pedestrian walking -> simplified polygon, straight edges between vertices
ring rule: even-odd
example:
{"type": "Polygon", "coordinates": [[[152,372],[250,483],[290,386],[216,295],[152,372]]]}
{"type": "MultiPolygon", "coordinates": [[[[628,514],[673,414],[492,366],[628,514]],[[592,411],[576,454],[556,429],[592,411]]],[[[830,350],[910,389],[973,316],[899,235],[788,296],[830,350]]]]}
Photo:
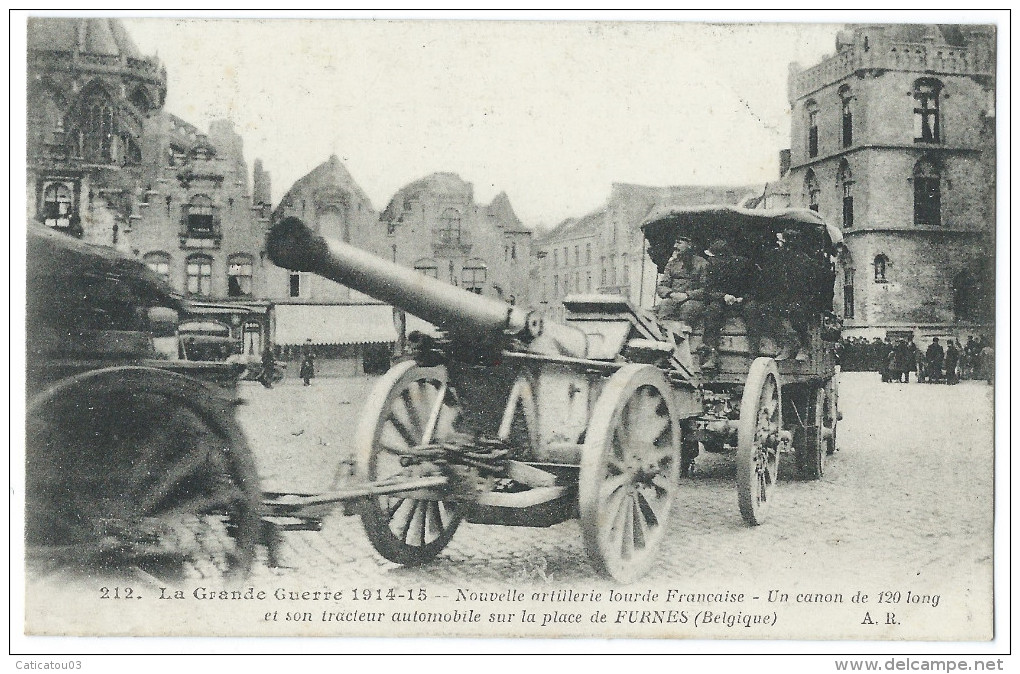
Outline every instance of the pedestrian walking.
{"type": "Polygon", "coordinates": [[[314,351],[310,337],[306,342],[302,349],[302,357],[299,374],[304,386],[310,386],[311,380],[315,376],[314,359],[314,351]]]}

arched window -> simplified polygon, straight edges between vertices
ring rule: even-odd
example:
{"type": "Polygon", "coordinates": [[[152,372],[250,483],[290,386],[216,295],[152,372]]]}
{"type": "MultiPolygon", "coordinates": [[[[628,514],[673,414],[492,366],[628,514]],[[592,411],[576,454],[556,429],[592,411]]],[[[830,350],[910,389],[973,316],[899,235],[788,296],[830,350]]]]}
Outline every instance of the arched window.
{"type": "Polygon", "coordinates": [[[214,233],[214,222],[215,208],[211,198],[206,195],[196,195],[190,201],[187,207],[187,222],[188,234],[192,236],[207,236],[214,233]]]}
{"type": "Polygon", "coordinates": [[[839,90],[839,94],[841,105],[841,144],[843,148],[850,147],[853,143],[853,96],[849,85],[844,85],[839,90]]]}
{"type": "Polygon", "coordinates": [[[238,297],[251,296],[253,291],[253,257],[246,254],[234,254],[228,259],[227,284],[227,294],[231,297],[238,297]]]}
{"type": "Polygon", "coordinates": [[[929,78],[924,78],[916,81],[914,85],[914,97],[915,101],[914,118],[915,142],[941,143],[941,130],[939,106],[939,101],[942,84],[937,80],[929,78]]]}
{"type": "Polygon", "coordinates": [[[85,102],[84,112],[79,139],[79,154],[87,161],[102,163],[107,163],[111,161],[114,142],[114,114],[112,105],[103,97],[96,95],[85,102]]]}
{"type": "Polygon", "coordinates": [[[51,183],[44,188],[42,213],[44,224],[51,227],[60,228],[70,228],[73,212],[72,189],[65,183],[51,183]]]}
{"type": "Polygon", "coordinates": [[[937,164],[929,159],[921,159],[915,165],[913,173],[914,201],[914,223],[922,225],[939,225],[941,221],[941,173],[937,164]]]}
{"type": "Polygon", "coordinates": [[[889,259],[885,254],[879,254],[874,259],[874,279],[876,283],[887,283],[887,269],[890,264],[889,259]]]}
{"type": "Polygon", "coordinates": [[[483,259],[474,258],[466,261],[462,270],[461,280],[463,289],[481,295],[487,278],[487,266],[483,259]]]}
{"type": "Polygon", "coordinates": [[[439,237],[441,242],[450,243],[459,243],[461,238],[461,217],[458,211],[454,209],[445,209],[440,218],[440,222],[439,237]]]}
{"type": "Polygon", "coordinates": [[[211,294],[212,266],[212,258],[205,255],[193,255],[188,258],[186,268],[187,275],[186,280],[186,289],[189,294],[196,295],[207,296],[211,294]]]}
{"type": "Polygon", "coordinates": [[[846,160],[842,160],[840,164],[839,173],[839,181],[842,192],[842,223],[844,229],[852,228],[854,224],[854,204],[853,187],[854,185],[852,173],[849,165],[846,160]]]}
{"type": "Polygon", "coordinates": [[[171,256],[167,253],[160,251],[155,251],[146,254],[143,258],[144,263],[154,272],[162,277],[168,283],[170,283],[170,276],[171,256]]]}
{"type": "Polygon", "coordinates": [[[809,169],[805,175],[805,189],[807,193],[808,201],[808,207],[815,212],[819,211],[819,206],[820,190],[819,185],[813,170],[809,169]]]}
{"type": "Polygon", "coordinates": [[[438,265],[434,259],[426,258],[417,260],[414,264],[414,268],[416,271],[432,278],[438,279],[438,265]]]}
{"type": "Polygon", "coordinates": [[[816,157],[818,153],[818,104],[813,100],[809,100],[806,104],[806,109],[808,129],[808,153],[809,157],[816,157]]]}

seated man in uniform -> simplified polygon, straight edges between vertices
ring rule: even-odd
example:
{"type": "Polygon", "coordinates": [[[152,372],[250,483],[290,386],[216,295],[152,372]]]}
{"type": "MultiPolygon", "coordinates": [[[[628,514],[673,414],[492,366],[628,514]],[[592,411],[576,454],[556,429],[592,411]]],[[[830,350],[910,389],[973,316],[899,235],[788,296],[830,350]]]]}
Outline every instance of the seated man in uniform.
{"type": "Polygon", "coordinates": [[[777,260],[786,274],[781,299],[784,313],[788,318],[798,341],[790,350],[796,352],[796,361],[805,361],[809,359],[811,317],[816,312],[819,302],[819,281],[818,266],[815,259],[798,248],[798,244],[802,232],[795,229],[788,229],[783,232],[783,243],[777,250],[777,260]]]}
{"type": "Polygon", "coordinates": [[[810,256],[797,250],[795,245],[800,233],[796,230],[787,230],[777,236],[776,246],[764,251],[754,277],[754,293],[745,313],[747,325],[750,356],[758,355],[761,335],[765,331],[774,335],[783,334],[782,317],[788,317],[798,340],[795,344],[782,344],[782,350],[775,360],[783,360],[795,353],[798,361],[807,360],[810,343],[809,323],[813,304],[818,293],[813,289],[817,282],[817,265],[810,256]]]}
{"type": "Polygon", "coordinates": [[[672,320],[682,320],[693,328],[703,318],[705,307],[705,290],[707,263],[705,259],[695,254],[693,246],[688,238],[681,236],[675,242],[673,254],[660,276],[656,290],[657,294],[662,300],[655,308],[656,317],[661,321],[672,320]]]}
{"type": "Polygon", "coordinates": [[[719,239],[713,242],[705,252],[707,260],[706,287],[706,302],[704,318],[703,348],[707,350],[707,359],[701,364],[702,369],[715,369],[722,329],[728,313],[735,307],[743,303],[751,270],[751,265],[748,259],[734,254],[726,240],[719,239]]]}

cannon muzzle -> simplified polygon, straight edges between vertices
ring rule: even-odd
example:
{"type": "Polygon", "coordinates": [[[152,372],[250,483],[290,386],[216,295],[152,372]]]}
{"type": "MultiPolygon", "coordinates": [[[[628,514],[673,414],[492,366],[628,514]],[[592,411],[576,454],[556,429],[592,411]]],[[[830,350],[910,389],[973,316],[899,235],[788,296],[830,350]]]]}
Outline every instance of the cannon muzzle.
{"type": "Polygon", "coordinates": [[[295,271],[311,272],[340,283],[432,323],[454,335],[472,339],[484,339],[499,335],[511,335],[529,339],[539,331],[542,322],[523,310],[500,301],[465,291],[342,242],[326,239],[314,232],[297,217],[288,217],[274,226],[267,236],[267,253],[275,265],[295,271]]]}

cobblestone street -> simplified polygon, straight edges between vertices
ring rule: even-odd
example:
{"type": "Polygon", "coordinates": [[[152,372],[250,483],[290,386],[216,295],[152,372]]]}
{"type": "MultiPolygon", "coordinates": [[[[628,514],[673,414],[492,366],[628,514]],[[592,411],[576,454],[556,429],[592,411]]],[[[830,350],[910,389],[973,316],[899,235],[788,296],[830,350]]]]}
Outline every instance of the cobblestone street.
{"type": "MultiPolygon", "coordinates": [[[[794,458],[787,455],[780,496],[765,526],[746,527],[737,511],[733,455],[701,455],[696,476],[685,480],[659,563],[643,584],[721,588],[752,582],[757,587],[830,588],[858,579],[871,591],[915,588],[953,588],[976,600],[991,596],[993,484],[992,479],[992,389],[976,381],[955,386],[882,384],[875,373],[843,373],[839,401],[844,414],[839,430],[840,451],[828,459],[824,478],[816,483],[790,479],[794,458]]],[[[281,569],[259,568],[257,575],[386,587],[489,586],[511,582],[553,587],[609,587],[596,577],[585,556],[577,523],[572,521],[543,530],[463,524],[447,549],[432,563],[417,569],[402,568],[379,559],[369,545],[357,517],[344,517],[339,507],[324,520],[322,531],[285,531],[281,569]]],[[[359,406],[371,384],[365,380],[319,380],[307,389],[290,380],[272,391],[253,385],[244,389],[250,403],[240,411],[269,490],[304,492],[327,490],[339,469],[343,474],[359,406]]]]}

